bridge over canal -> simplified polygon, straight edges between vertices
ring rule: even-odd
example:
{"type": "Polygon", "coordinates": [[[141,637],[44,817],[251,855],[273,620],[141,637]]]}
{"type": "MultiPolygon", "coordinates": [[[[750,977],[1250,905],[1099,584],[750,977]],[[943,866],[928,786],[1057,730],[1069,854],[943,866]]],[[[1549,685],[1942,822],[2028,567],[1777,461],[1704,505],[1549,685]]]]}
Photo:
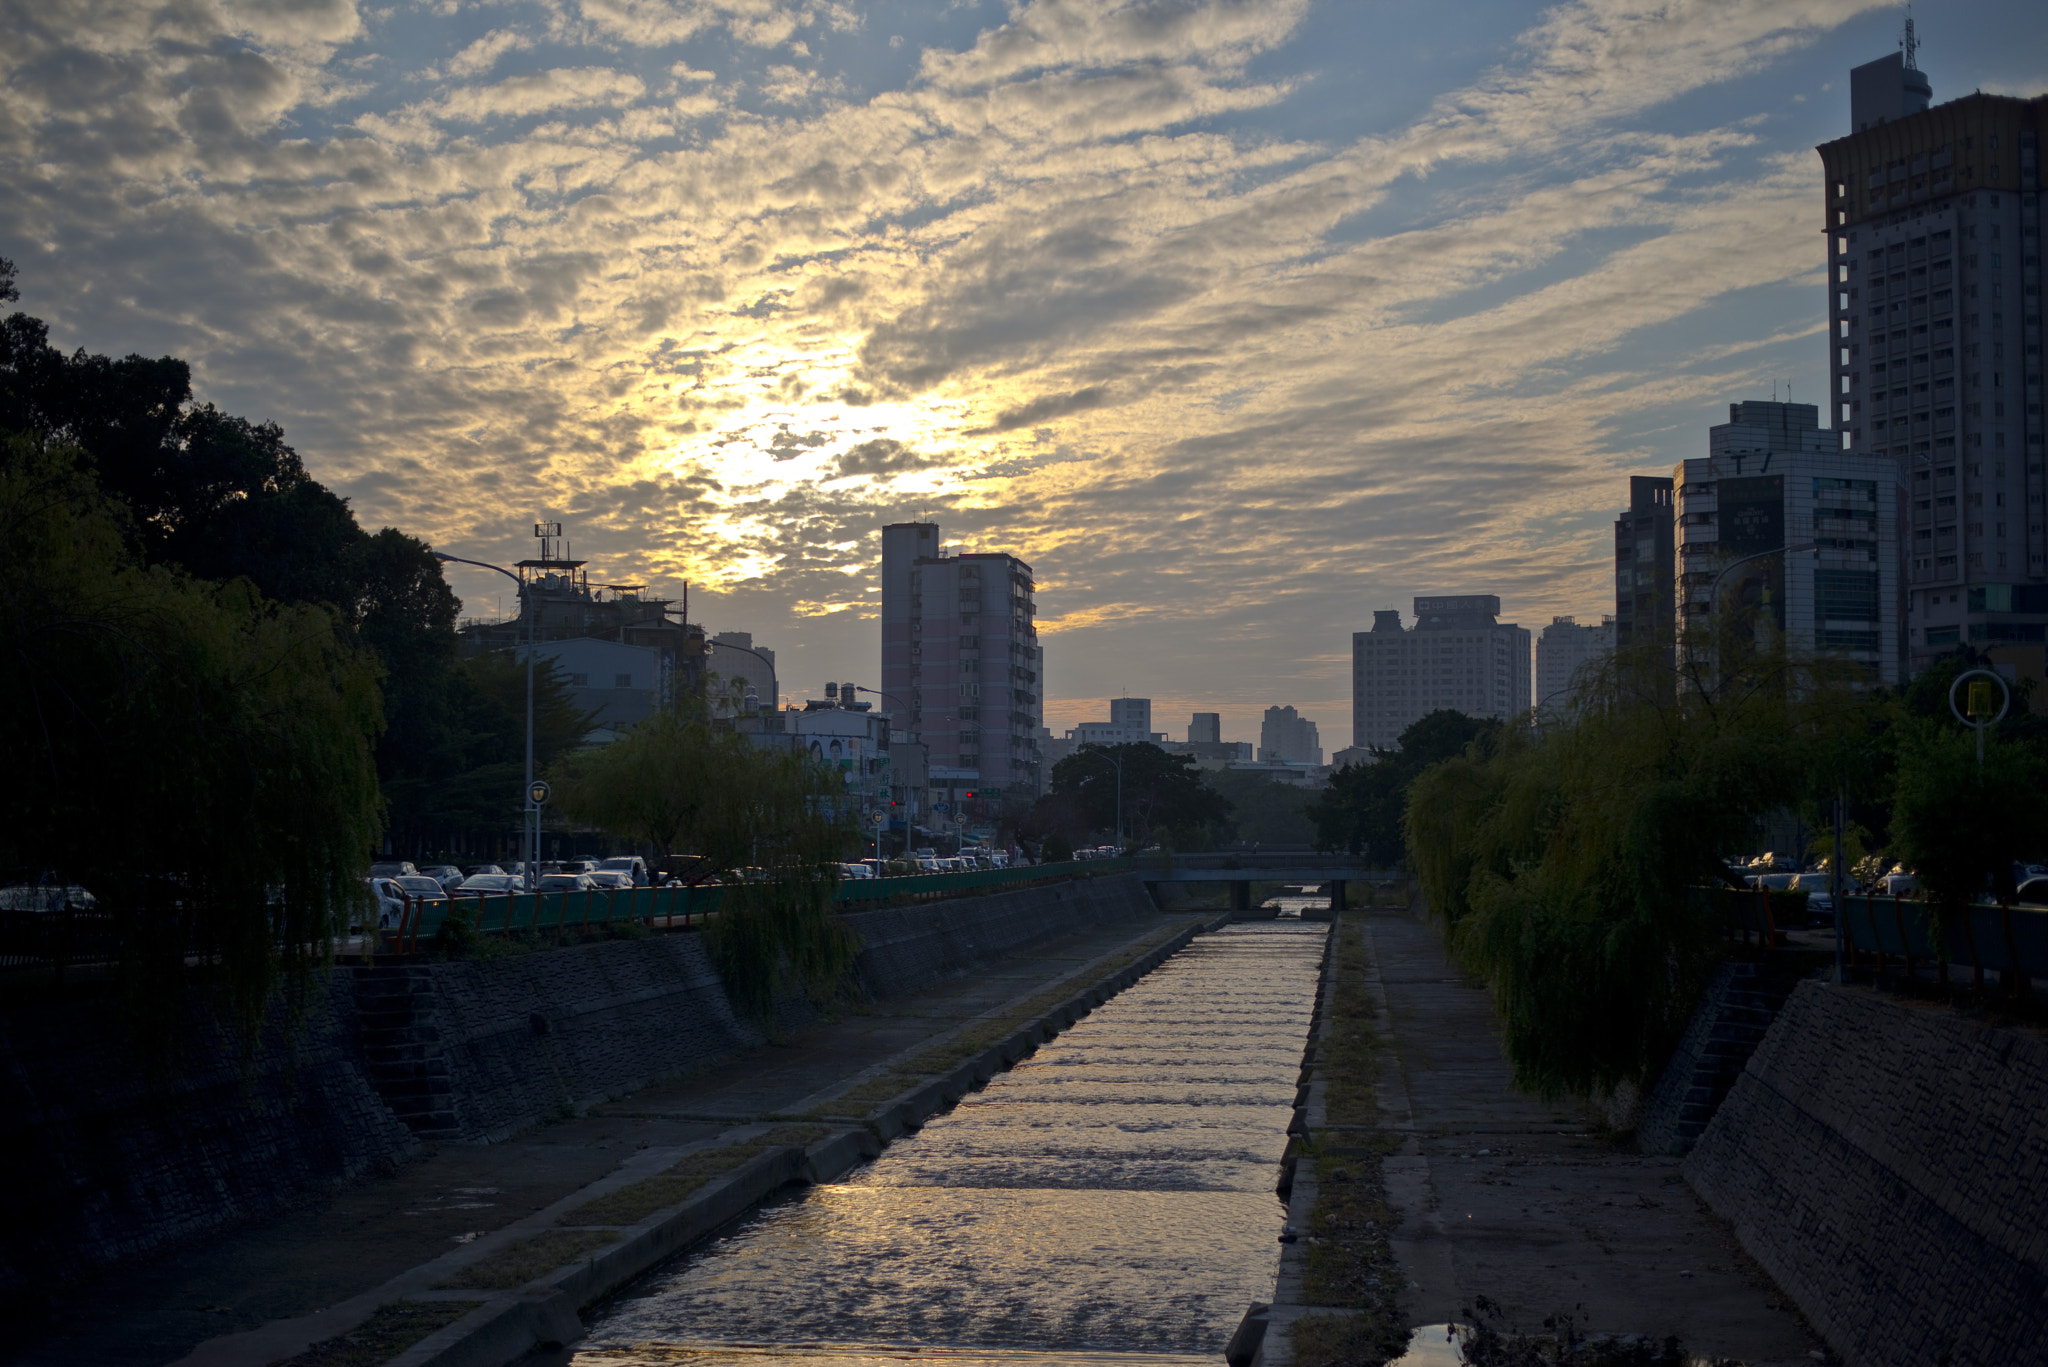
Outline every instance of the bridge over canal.
{"type": "Polygon", "coordinates": [[[1249,909],[1252,882],[1268,882],[1315,887],[1327,887],[1333,909],[1344,909],[1347,884],[1357,882],[1378,886],[1396,882],[1400,876],[1391,871],[1373,867],[1364,859],[1339,852],[1316,851],[1308,848],[1267,848],[1188,854],[1147,853],[1135,858],[1134,869],[1148,884],[1171,883],[1229,884],[1233,909],[1249,909]]]}

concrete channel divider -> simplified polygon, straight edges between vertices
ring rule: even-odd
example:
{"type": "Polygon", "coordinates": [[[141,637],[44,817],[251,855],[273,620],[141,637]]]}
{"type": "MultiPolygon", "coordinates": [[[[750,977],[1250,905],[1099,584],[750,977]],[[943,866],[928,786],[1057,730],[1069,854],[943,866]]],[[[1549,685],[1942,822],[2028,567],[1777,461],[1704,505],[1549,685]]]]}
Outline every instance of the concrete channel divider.
{"type": "MultiPolygon", "coordinates": [[[[1200,934],[1221,930],[1232,919],[1227,913],[1189,926],[1142,956],[1082,989],[943,1075],[923,1081],[858,1117],[818,1117],[829,1133],[806,1145],[776,1145],[715,1178],[677,1204],[655,1211],[632,1226],[576,1226],[534,1218],[491,1239],[494,1248],[510,1247],[519,1229],[618,1229],[618,1238],[511,1291],[473,1291],[434,1286],[407,1290],[407,1300],[484,1302],[389,1360],[386,1367],[504,1367],[535,1350],[566,1346],[583,1336],[582,1311],[742,1217],[793,1183],[824,1184],[880,1154],[885,1145],[957,1103],[1154,969],[1200,934]]],[[[627,1185],[640,1173],[616,1173],[548,1208],[563,1213],[627,1185]]],[[[203,1355],[207,1364],[270,1364],[283,1360],[274,1350],[243,1354],[216,1351],[203,1355]]],[[[373,1310],[374,1295],[357,1298],[363,1312],[327,1327],[329,1333],[345,1333],[373,1310]]]]}

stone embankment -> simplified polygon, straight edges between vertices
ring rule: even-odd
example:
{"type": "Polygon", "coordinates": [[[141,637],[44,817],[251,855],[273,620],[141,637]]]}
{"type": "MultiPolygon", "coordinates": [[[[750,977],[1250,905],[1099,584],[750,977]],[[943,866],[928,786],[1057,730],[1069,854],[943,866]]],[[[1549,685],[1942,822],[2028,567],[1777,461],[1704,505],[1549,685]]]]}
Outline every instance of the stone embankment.
{"type": "Polygon", "coordinates": [[[1792,993],[1684,1164],[1685,1177],[1847,1362],[1858,1365],[1948,1364],[1957,1367],[2048,1362],[2048,1041],[2039,1030],[1995,1027],[1947,1009],[1887,996],[1871,989],[1807,981],[1792,993]]]}
{"type": "MultiPolygon", "coordinates": [[[[332,969],[318,976],[307,1012],[295,1023],[276,1011],[252,1055],[201,999],[189,1001],[180,1050],[163,1064],[138,1056],[117,1014],[100,1001],[0,1013],[0,1151],[17,1174],[0,1203],[0,1298],[29,1299],[41,1288],[290,1208],[324,1186],[407,1164],[426,1142],[484,1142],[761,1047],[763,1034],[734,1011],[694,932],[460,961],[332,969]]],[[[847,916],[863,944],[856,975],[867,998],[888,1000],[1000,959],[1020,946],[1091,927],[1157,916],[1138,878],[1124,874],[847,916]]],[[[779,1004],[777,1030],[797,1029],[815,1019],[800,997],[779,1004]]]]}

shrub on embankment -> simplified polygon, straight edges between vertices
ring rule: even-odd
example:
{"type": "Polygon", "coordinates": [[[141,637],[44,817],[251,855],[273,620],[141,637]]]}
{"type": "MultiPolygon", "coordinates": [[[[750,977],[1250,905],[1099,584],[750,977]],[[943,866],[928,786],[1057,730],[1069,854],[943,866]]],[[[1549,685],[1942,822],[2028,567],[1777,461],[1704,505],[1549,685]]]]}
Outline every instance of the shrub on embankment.
{"type": "Polygon", "coordinates": [[[1694,891],[1727,880],[1726,856],[1750,847],[1762,816],[1806,801],[1818,806],[1852,779],[1866,782],[1884,748],[1890,703],[1859,692],[1830,667],[1777,652],[1754,652],[1714,673],[1692,664],[1668,687],[1656,686],[1654,657],[1624,657],[1583,689],[1575,716],[1541,731],[1510,728],[1423,772],[1409,789],[1405,828],[1422,888],[1460,963],[1486,979],[1494,995],[1517,1085],[1546,1095],[1598,1095],[1653,1077],[1683,1030],[1719,952],[1718,927],[1694,891]]]}

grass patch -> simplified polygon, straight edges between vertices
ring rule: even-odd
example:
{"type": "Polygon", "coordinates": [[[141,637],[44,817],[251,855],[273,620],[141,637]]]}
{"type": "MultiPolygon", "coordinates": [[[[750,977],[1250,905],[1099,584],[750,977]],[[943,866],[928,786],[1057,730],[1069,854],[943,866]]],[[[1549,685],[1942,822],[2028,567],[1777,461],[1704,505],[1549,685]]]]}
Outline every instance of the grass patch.
{"type": "Polygon", "coordinates": [[[525,1239],[460,1271],[447,1280],[435,1284],[437,1289],[515,1290],[556,1269],[575,1262],[596,1249],[616,1241],[620,1235],[610,1230],[553,1230],[525,1239]]]}
{"type": "Polygon", "coordinates": [[[680,1204],[702,1186],[770,1150],[788,1146],[807,1146],[828,1132],[822,1125],[781,1125],[757,1138],[737,1144],[699,1150],[684,1157],[664,1173],[621,1188],[562,1215],[557,1223],[569,1226],[631,1226],[662,1209],[680,1204]]]}
{"type": "Polygon", "coordinates": [[[484,1303],[480,1301],[398,1301],[381,1306],[362,1324],[345,1333],[320,1342],[293,1357],[280,1361],[275,1367],[373,1367],[386,1362],[484,1303]]]}
{"type": "MultiPolygon", "coordinates": [[[[1315,1163],[1317,1199],[1310,1213],[1303,1286],[1304,1299],[1312,1304],[1357,1310],[1358,1315],[1307,1317],[1297,1334],[1296,1353],[1302,1363],[1379,1364],[1405,1350],[1407,1331],[1399,1300],[1403,1281],[1389,1242],[1396,1218],[1386,1198],[1381,1158],[1393,1147],[1392,1138],[1373,1129],[1368,1135],[1345,1134],[1343,1151],[1333,1151],[1333,1131],[1313,1135],[1299,1161],[1315,1163]]],[[[1314,1067],[1323,1084],[1327,1125],[1372,1128],[1380,1120],[1375,1089],[1381,1050],[1368,983],[1369,966],[1361,923],[1347,914],[1334,927],[1333,983],[1326,1032],[1315,1048],[1314,1067]]]]}
{"type": "Polygon", "coordinates": [[[1410,1329],[1371,1315],[1309,1315],[1295,1321],[1287,1330],[1297,1367],[1380,1367],[1405,1353],[1410,1340],[1410,1329]]]}
{"type": "Polygon", "coordinates": [[[847,1115],[857,1117],[931,1079],[909,1073],[892,1072],[869,1079],[818,1108],[821,1113],[847,1115]]]}

